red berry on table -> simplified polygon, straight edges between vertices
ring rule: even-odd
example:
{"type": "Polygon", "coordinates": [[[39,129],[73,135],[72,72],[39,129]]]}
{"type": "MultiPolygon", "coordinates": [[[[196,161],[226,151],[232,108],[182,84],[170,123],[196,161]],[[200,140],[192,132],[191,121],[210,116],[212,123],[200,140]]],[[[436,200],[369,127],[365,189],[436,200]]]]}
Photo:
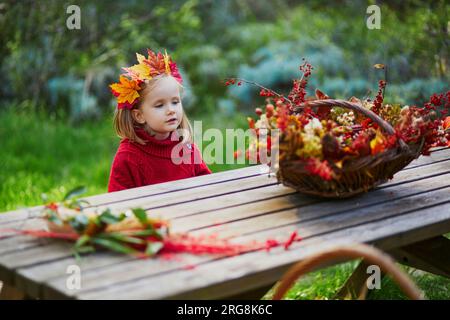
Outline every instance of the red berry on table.
{"type": "Polygon", "coordinates": [[[257,108],[256,107],[255,112],[258,116],[261,116],[263,112],[261,108],[257,108]]]}

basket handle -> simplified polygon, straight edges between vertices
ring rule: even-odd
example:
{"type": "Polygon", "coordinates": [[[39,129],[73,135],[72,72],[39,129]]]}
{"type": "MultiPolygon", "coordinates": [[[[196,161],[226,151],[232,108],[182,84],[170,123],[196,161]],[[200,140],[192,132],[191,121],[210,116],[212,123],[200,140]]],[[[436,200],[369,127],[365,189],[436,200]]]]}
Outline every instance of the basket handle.
{"type": "MultiPolygon", "coordinates": [[[[294,112],[298,112],[305,107],[327,107],[331,108],[337,106],[345,108],[350,109],[361,114],[369,118],[380,126],[387,134],[391,135],[395,135],[395,130],[390,123],[386,121],[369,109],[366,108],[359,104],[353,103],[348,101],[337,99],[323,99],[319,100],[307,101],[293,108],[294,112]]],[[[409,150],[408,145],[400,138],[398,139],[400,146],[403,150],[409,150]]]]}
{"type": "Polygon", "coordinates": [[[402,290],[410,299],[419,300],[424,299],[424,295],[407,275],[396,266],[392,258],[375,247],[364,244],[353,244],[340,246],[319,253],[296,264],[287,271],[279,283],[276,287],[272,300],[280,300],[300,276],[313,270],[316,266],[321,265],[326,262],[333,261],[344,258],[350,259],[363,258],[368,262],[379,266],[384,271],[391,276],[393,280],[397,283],[402,290]]]}

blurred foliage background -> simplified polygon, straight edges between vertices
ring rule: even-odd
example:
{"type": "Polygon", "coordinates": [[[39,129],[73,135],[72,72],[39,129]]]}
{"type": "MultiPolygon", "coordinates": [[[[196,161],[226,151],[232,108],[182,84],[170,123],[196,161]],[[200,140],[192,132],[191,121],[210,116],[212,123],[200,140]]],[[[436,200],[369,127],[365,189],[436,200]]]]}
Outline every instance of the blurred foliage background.
{"type": "MultiPolygon", "coordinates": [[[[376,92],[378,80],[384,77],[383,71],[372,68],[378,62],[388,66],[386,101],[421,105],[432,93],[448,90],[450,80],[449,65],[450,6],[447,1],[392,0],[388,1],[256,0],[118,1],[60,0],[32,1],[0,0],[0,189],[0,212],[40,204],[44,193],[51,199],[58,199],[68,190],[79,185],[88,186],[88,194],[106,193],[110,166],[119,142],[112,129],[112,116],[116,104],[107,86],[117,80],[122,67],[134,64],[136,52],[144,53],[147,47],[157,50],[167,49],[181,68],[186,88],[183,104],[192,120],[203,120],[203,129],[247,128],[245,117],[263,102],[253,87],[224,87],[223,78],[237,76],[256,81],[281,92],[288,92],[294,78],[299,76],[298,66],[304,56],[316,67],[310,82],[310,89],[318,88],[336,98],[362,97],[376,92]],[[366,9],[372,3],[381,7],[381,29],[368,30],[366,9]],[[78,5],[81,10],[81,29],[69,30],[66,25],[69,15],[66,10],[69,5],[78,5]]],[[[329,297],[353,269],[346,267],[331,268],[332,277],[318,273],[292,290],[290,296],[294,298],[329,297]]],[[[429,275],[423,285],[429,298],[449,299],[449,280],[429,275]]],[[[216,163],[209,166],[215,172],[242,166],[216,163]]],[[[399,290],[382,292],[377,298],[399,298],[399,290]]]]}
{"type": "MultiPolygon", "coordinates": [[[[336,97],[364,96],[377,91],[377,80],[384,77],[383,71],[373,69],[374,63],[382,63],[388,66],[387,100],[408,104],[421,104],[434,92],[443,91],[449,84],[449,5],[443,0],[430,2],[416,1],[334,1],[253,0],[121,1],[47,1],[0,1],[0,72],[0,140],[2,145],[0,160],[0,211],[38,204],[42,192],[54,194],[75,184],[87,184],[90,193],[105,192],[112,158],[119,142],[112,129],[111,120],[115,104],[107,85],[116,81],[122,67],[134,64],[136,52],[144,53],[147,47],[157,50],[168,49],[181,68],[186,88],[183,104],[192,120],[203,120],[203,128],[216,127],[220,129],[246,127],[245,116],[262,103],[255,88],[248,86],[225,87],[223,78],[237,76],[256,81],[279,91],[288,92],[293,79],[299,76],[298,66],[304,56],[316,67],[309,85],[336,97]],[[381,7],[381,30],[366,28],[367,7],[372,3],[381,7]],[[66,21],[71,14],[66,12],[67,6],[77,4],[81,13],[81,29],[67,29],[66,21]]],[[[212,164],[212,170],[218,171],[237,167],[233,165],[212,164]]]]}

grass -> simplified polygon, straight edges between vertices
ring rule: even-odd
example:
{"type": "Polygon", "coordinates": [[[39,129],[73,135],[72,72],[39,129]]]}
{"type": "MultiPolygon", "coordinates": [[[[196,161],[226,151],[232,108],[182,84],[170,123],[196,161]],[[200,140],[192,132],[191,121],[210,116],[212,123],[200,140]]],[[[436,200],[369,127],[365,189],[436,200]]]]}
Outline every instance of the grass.
{"type": "MultiPolygon", "coordinates": [[[[61,120],[50,119],[46,116],[34,113],[3,111],[0,115],[0,212],[12,210],[22,207],[38,205],[42,203],[41,194],[47,194],[50,199],[59,199],[68,190],[81,184],[88,187],[87,196],[106,192],[110,166],[119,142],[113,131],[111,117],[95,122],[86,122],[75,126],[61,120]]],[[[356,265],[354,261],[311,273],[297,282],[287,295],[287,299],[332,299],[335,293],[351,273],[356,265]]],[[[450,299],[450,280],[442,277],[407,268],[409,274],[429,299],[450,299]]],[[[231,117],[211,116],[203,119],[203,130],[210,128],[220,128],[223,132],[225,128],[246,127],[243,115],[237,114],[231,117]]],[[[401,299],[406,298],[389,278],[383,278],[382,289],[371,292],[369,299],[401,299]]],[[[245,165],[233,165],[211,164],[210,168],[214,172],[238,168],[245,165]]],[[[199,116],[191,119],[200,120],[199,116]]],[[[269,292],[265,298],[271,297],[269,292]]]]}
{"type": "Polygon", "coordinates": [[[41,194],[45,193],[51,198],[59,199],[68,190],[78,185],[85,185],[89,187],[88,194],[94,194],[106,192],[111,158],[117,146],[109,121],[91,122],[72,127],[61,121],[49,119],[43,115],[25,113],[15,114],[11,112],[1,112],[0,117],[0,140],[1,144],[0,167],[0,212],[27,206],[42,204],[41,194]]]}
{"type": "MultiPolygon", "coordinates": [[[[345,263],[319,270],[306,275],[298,280],[290,290],[286,294],[284,298],[290,300],[303,300],[320,299],[325,300],[334,299],[335,295],[351,274],[358,264],[357,260],[345,263]]],[[[426,298],[432,300],[448,300],[450,297],[450,279],[405,266],[399,265],[425,294],[426,298]]],[[[382,278],[380,289],[369,290],[367,300],[403,300],[407,298],[397,285],[391,278],[386,276],[382,278]]],[[[262,299],[271,299],[274,290],[270,290],[262,299]]]]}

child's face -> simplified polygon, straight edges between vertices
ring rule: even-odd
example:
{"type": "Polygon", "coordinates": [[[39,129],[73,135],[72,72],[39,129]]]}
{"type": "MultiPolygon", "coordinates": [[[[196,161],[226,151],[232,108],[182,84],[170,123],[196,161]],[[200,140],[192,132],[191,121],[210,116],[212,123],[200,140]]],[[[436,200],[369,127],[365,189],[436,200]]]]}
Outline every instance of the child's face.
{"type": "Polygon", "coordinates": [[[164,139],[168,137],[171,132],[177,129],[181,122],[183,114],[180,92],[180,87],[177,81],[172,77],[164,77],[157,82],[155,86],[144,98],[141,107],[138,109],[133,110],[136,120],[142,124],[147,124],[154,133],[157,139],[164,139]]]}

